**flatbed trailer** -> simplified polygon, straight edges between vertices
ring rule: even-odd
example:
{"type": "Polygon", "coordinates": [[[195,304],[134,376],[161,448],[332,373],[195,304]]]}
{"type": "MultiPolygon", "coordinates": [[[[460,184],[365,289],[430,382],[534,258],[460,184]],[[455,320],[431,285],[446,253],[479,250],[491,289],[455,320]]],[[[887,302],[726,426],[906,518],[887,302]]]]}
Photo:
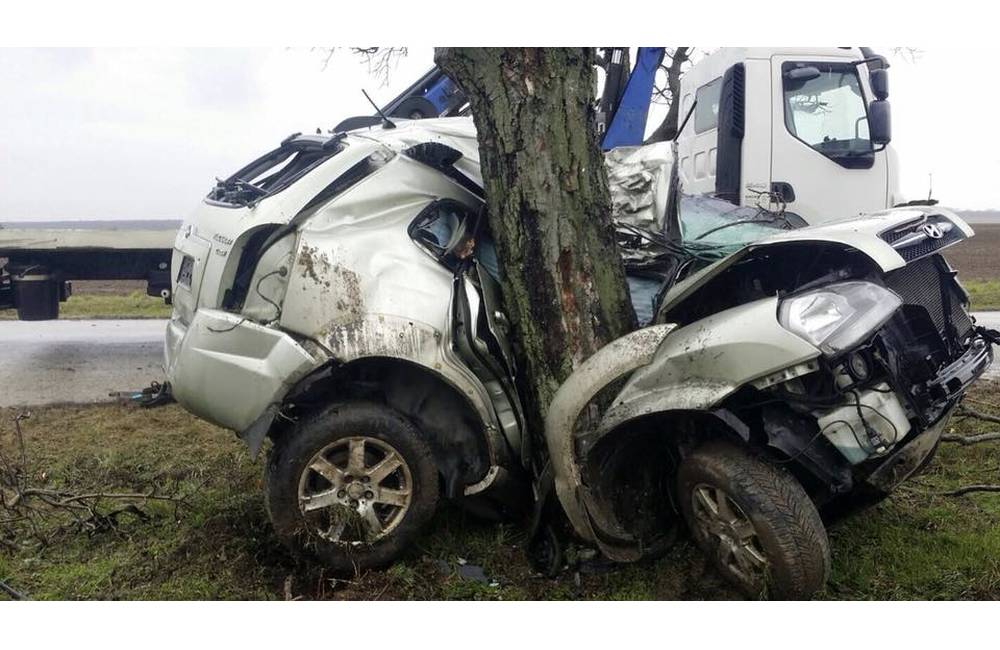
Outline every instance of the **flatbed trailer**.
{"type": "Polygon", "coordinates": [[[170,258],[180,221],[168,220],[121,221],[8,222],[0,225],[0,309],[16,308],[20,320],[50,320],[58,317],[59,305],[72,294],[72,280],[144,280],[147,284],[147,295],[162,297],[168,304],[171,298],[170,258]]]}

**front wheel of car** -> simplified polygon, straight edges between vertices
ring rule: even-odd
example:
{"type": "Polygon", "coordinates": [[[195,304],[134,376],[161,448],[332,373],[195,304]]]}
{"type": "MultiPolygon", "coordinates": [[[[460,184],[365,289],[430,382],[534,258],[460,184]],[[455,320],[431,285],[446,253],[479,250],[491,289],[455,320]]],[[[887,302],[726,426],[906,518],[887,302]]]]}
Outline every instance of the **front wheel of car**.
{"type": "Polygon", "coordinates": [[[429,446],[410,422],[389,408],[377,404],[361,403],[333,406],[304,419],[275,442],[269,459],[266,480],[268,511],[278,537],[291,548],[308,551],[337,572],[349,573],[390,564],[404,551],[434,514],[438,498],[438,473],[429,446]]]}
{"type": "Polygon", "coordinates": [[[725,578],[750,597],[769,597],[781,599],[808,599],[824,588],[830,569],[830,550],[826,531],[816,507],[797,480],[784,469],[761,458],[749,450],[727,442],[718,441],[704,445],[685,458],[678,471],[678,498],[685,518],[696,542],[725,578]]]}

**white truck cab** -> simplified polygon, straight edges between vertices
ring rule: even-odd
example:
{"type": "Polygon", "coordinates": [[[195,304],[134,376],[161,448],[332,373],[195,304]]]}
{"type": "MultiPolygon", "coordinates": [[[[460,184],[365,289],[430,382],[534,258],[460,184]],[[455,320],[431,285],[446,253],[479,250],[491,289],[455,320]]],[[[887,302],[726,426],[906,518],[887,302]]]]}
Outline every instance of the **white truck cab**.
{"type": "Polygon", "coordinates": [[[889,145],[886,61],[866,48],[721,48],[694,65],[682,78],[680,116],[684,122],[678,140],[681,180],[689,193],[714,195],[740,205],[767,204],[776,201],[811,224],[889,208],[900,202],[895,156],[889,145]]]}

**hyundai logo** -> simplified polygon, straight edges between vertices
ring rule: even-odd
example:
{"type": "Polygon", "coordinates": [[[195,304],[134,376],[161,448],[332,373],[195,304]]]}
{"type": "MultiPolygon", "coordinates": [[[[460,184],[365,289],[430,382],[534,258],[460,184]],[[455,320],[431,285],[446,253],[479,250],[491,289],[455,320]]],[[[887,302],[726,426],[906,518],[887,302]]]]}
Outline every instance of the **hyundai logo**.
{"type": "Polygon", "coordinates": [[[932,239],[941,239],[944,233],[938,225],[933,223],[926,223],[921,226],[920,229],[926,236],[932,239]]]}

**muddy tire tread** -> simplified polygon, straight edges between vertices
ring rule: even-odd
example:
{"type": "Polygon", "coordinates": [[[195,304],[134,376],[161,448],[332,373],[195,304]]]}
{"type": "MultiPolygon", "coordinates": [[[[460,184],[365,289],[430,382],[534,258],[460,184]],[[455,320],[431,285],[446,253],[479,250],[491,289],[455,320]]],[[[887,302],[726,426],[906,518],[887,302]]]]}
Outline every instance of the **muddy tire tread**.
{"type": "Polygon", "coordinates": [[[704,468],[716,476],[729,477],[731,484],[739,486],[745,495],[731,495],[738,498],[742,496],[750,501],[749,507],[770,523],[766,531],[758,532],[770,555],[777,553],[780,558],[770,596],[783,599],[810,598],[824,586],[829,576],[831,560],[829,541],[822,521],[816,507],[796,479],[785,470],[751,451],[728,442],[712,442],[698,449],[686,460],[681,469],[679,479],[683,482],[695,467],[704,468]]]}
{"type": "Polygon", "coordinates": [[[264,489],[267,512],[279,539],[293,551],[312,556],[337,573],[356,574],[361,570],[383,567],[395,561],[409,546],[434,515],[439,497],[439,479],[433,455],[427,442],[412,423],[400,414],[381,404],[365,402],[354,402],[345,404],[333,404],[305,418],[275,441],[269,454],[265,472],[264,489]],[[405,519],[391,534],[373,543],[350,548],[304,533],[297,507],[297,498],[299,465],[304,465],[316,451],[339,438],[357,434],[359,429],[367,429],[368,435],[375,431],[407,459],[414,482],[414,496],[405,519]]]}

